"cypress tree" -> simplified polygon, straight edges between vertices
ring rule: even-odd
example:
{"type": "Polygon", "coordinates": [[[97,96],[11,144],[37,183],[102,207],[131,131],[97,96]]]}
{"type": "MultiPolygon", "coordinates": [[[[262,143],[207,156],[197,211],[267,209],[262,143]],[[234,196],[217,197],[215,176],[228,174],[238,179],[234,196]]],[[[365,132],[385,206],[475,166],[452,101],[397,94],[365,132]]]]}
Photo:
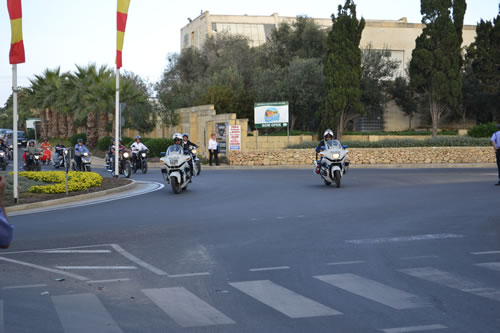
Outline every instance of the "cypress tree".
{"type": "Polygon", "coordinates": [[[361,50],[359,46],[362,32],[365,26],[365,19],[358,20],[356,16],[356,6],[353,0],[346,0],[344,6],[339,5],[337,17],[332,13],[332,28],[328,35],[327,44],[327,57],[325,67],[325,74],[327,82],[327,93],[325,107],[321,113],[321,132],[327,128],[336,128],[337,138],[341,138],[344,130],[348,122],[355,119],[364,112],[363,106],[361,102],[361,96],[360,83],[362,74],[361,63],[361,50]]]}
{"type": "Polygon", "coordinates": [[[413,51],[409,69],[411,84],[421,93],[425,96],[432,121],[432,133],[433,137],[437,136],[440,119],[449,109],[457,106],[462,97],[461,67],[462,63],[461,49],[463,21],[466,8],[465,0],[421,0],[421,6],[422,22],[425,26],[421,34],[416,40],[416,47],[413,51]]]}

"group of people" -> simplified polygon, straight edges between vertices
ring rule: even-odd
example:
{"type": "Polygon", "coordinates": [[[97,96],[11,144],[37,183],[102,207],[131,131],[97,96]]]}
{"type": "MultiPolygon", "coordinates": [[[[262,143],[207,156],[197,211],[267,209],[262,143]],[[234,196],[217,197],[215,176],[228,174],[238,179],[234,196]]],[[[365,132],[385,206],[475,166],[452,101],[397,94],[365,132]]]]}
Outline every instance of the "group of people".
{"type": "MultiPolygon", "coordinates": [[[[51,153],[52,147],[47,138],[44,138],[42,143],[37,147],[34,140],[29,140],[27,146],[23,155],[24,167],[26,168],[32,159],[30,157],[36,154],[43,154],[41,157],[41,161],[48,164],[50,162],[52,155],[51,153]]],[[[81,158],[84,153],[91,153],[85,145],[84,146],[83,139],[79,138],[74,148],[74,161],[79,169],[81,165],[81,158]]],[[[53,162],[54,164],[63,153],[64,149],[67,149],[60,139],[54,149],[54,158],[53,162]]]]}

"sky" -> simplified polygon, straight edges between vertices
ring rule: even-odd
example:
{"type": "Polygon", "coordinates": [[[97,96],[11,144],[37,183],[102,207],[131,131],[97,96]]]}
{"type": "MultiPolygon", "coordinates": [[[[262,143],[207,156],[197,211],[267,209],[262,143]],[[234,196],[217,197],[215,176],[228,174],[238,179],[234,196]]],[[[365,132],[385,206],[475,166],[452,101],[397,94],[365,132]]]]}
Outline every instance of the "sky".
{"type": "MultiPolygon", "coordinates": [[[[116,0],[22,0],[23,14],[23,36],[25,48],[26,62],[18,65],[18,86],[29,86],[29,79],[35,75],[40,74],[47,68],[52,69],[60,67],[63,72],[75,70],[75,64],[82,65],[92,63],[114,67],[116,48],[116,0]]],[[[208,11],[212,14],[251,15],[270,15],[276,12],[281,16],[305,15],[316,18],[329,18],[345,0],[315,0],[311,1],[297,0],[263,0],[241,1],[216,0],[206,1],[131,0],[128,16],[123,53],[123,70],[134,72],[153,84],[158,81],[167,63],[168,54],[180,51],[180,29],[188,24],[188,18],[194,18],[200,15],[201,11],[208,11]]],[[[420,0],[356,0],[358,16],[367,19],[396,20],[406,16],[411,23],[420,23],[420,0]]],[[[0,3],[0,105],[3,106],[12,91],[12,67],[9,63],[8,57],[10,46],[10,23],[5,0],[0,3]]],[[[481,19],[490,20],[498,14],[499,0],[469,0],[464,24],[474,25],[481,19]]]]}

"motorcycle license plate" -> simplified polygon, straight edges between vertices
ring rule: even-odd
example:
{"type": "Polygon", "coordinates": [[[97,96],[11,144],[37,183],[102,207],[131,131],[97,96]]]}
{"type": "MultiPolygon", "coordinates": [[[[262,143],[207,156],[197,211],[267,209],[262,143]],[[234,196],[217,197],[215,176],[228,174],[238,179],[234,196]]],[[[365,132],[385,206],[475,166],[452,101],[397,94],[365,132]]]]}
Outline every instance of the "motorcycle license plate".
{"type": "Polygon", "coordinates": [[[172,159],[170,160],[172,164],[177,164],[178,163],[178,159],[172,159]]]}

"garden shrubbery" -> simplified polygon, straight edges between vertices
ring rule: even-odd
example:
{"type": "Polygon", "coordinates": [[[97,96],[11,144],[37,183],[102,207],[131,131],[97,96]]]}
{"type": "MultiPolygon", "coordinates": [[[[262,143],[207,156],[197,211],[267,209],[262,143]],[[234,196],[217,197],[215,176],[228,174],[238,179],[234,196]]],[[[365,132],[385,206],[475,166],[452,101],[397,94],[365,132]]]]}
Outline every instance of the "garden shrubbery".
{"type": "Polygon", "coordinates": [[[497,125],[493,122],[485,124],[479,124],[473,127],[468,131],[468,135],[471,137],[476,138],[491,138],[492,134],[498,131],[497,125]]]}
{"type": "Polygon", "coordinates": [[[79,139],[81,138],[82,139],[84,144],[86,144],[87,138],[87,137],[86,133],[79,133],[72,135],[70,139],[70,143],[72,146],[73,147],[77,144],[78,140],[79,139]]]}
{"type": "MultiPolygon", "coordinates": [[[[44,193],[48,194],[61,193],[66,193],[65,176],[65,171],[43,171],[41,172],[20,172],[19,175],[36,181],[42,181],[48,183],[53,183],[55,184],[39,185],[35,185],[30,187],[29,191],[33,193],[44,193]]],[[[102,185],[103,177],[97,173],[91,172],[84,172],[70,171],[68,175],[68,191],[71,192],[79,191],[93,187],[97,187],[102,185]]]]}
{"type": "MultiPolygon", "coordinates": [[[[165,152],[168,147],[173,144],[173,139],[161,138],[156,139],[150,138],[142,138],[141,142],[149,148],[149,157],[160,157],[161,152],[165,152]]],[[[97,149],[101,151],[107,151],[109,146],[114,138],[111,137],[104,137],[98,141],[97,145],[97,149]]],[[[131,138],[125,137],[122,139],[123,143],[128,149],[135,140],[131,138]]]]}

